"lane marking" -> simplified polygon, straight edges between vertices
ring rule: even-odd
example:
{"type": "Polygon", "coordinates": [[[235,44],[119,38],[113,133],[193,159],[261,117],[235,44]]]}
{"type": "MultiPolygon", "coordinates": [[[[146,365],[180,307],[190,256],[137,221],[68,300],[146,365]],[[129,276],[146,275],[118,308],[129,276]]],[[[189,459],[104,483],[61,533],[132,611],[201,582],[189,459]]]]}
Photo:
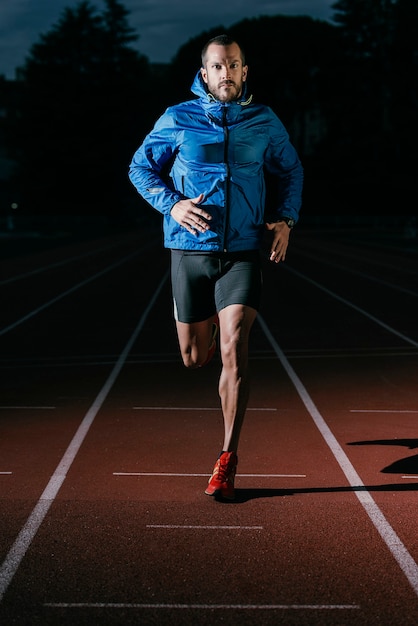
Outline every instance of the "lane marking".
{"type": "MultiPolygon", "coordinates": [[[[418,297],[418,292],[387,281],[355,269],[336,263],[330,263],[311,253],[298,249],[298,254],[310,258],[312,258],[316,261],[327,265],[331,265],[333,269],[340,269],[344,271],[361,277],[370,281],[410,295],[414,297],[418,297]]],[[[408,273],[414,275],[417,273],[408,271],[408,273]]],[[[350,259],[349,255],[342,255],[347,257],[350,259]]],[[[374,262],[370,258],[368,261],[374,262]]],[[[395,270],[399,271],[395,265],[395,270]]],[[[379,263],[378,268],[382,267],[379,263]]],[[[405,273],[403,269],[401,273],[405,273]]],[[[389,267],[394,267],[389,265],[389,267]]]]}
{"type": "Polygon", "coordinates": [[[166,272],[143,313],[135,329],[124,348],[106,381],[81,423],[40,498],[7,554],[0,568],[0,603],[4,595],[28,549],[59,491],[74,460],[95,418],[111,390],[141,330],[150,311],[154,305],[168,278],[168,272],[166,272]]]}
{"type": "Polygon", "coordinates": [[[143,252],[143,248],[134,252],[126,256],[119,260],[71,287],[43,304],[37,308],[31,311],[19,319],[0,330],[0,336],[1,336],[12,330],[24,322],[33,317],[53,304],[54,304],[66,296],[74,292],[117,267],[123,264],[132,258],[143,252]]]}
{"type": "Polygon", "coordinates": [[[0,410],[40,410],[53,410],[57,408],[54,406],[20,406],[16,405],[14,406],[0,406],[0,410]]]}
{"type": "MultiPolygon", "coordinates": [[[[211,475],[210,473],[179,473],[157,472],[113,472],[112,475],[117,476],[138,476],[179,477],[207,477],[211,475]]],[[[285,477],[283,478],[296,477],[304,478],[307,476],[304,474],[243,474],[240,473],[236,476],[243,477],[252,477],[256,478],[261,477],[272,478],[285,477]]]]}
{"type": "Polygon", "coordinates": [[[221,529],[230,530],[251,530],[256,529],[261,530],[265,527],[261,526],[241,526],[219,525],[180,525],[158,524],[148,524],[145,528],[151,528],[174,529],[213,529],[217,530],[221,529]]]}
{"type": "Polygon", "coordinates": [[[352,488],[354,494],[358,499],[384,542],[390,551],[408,580],[416,595],[418,596],[418,566],[407,549],[385,517],[380,509],[366,488],[359,475],[323,418],[301,381],[287,359],[260,314],[257,320],[286,372],[293,383],[298,394],[342,470],[352,488]]]}
{"type": "MultiPolygon", "coordinates": [[[[414,350],[406,348],[398,349],[383,352],[379,351],[359,352],[346,350],[341,352],[321,351],[294,351],[288,350],[287,353],[293,360],[300,359],[306,360],[309,359],[330,359],[367,358],[367,359],[384,356],[385,357],[404,357],[416,356],[418,352],[414,350]]],[[[252,360],[259,358],[265,359],[274,357],[269,357],[262,354],[258,356],[253,352],[252,360]]]]}
{"type": "MultiPolygon", "coordinates": [[[[331,348],[289,348],[286,352],[294,358],[329,358],[346,358],[375,357],[379,358],[382,357],[415,356],[417,351],[405,346],[381,347],[377,346],[364,348],[359,347],[331,348]]],[[[271,352],[267,350],[262,351],[260,350],[255,354],[259,354],[268,358],[271,352]]]]}
{"type": "MultiPolygon", "coordinates": [[[[91,256],[91,250],[76,256],[66,258],[60,261],[55,262],[21,274],[13,276],[7,279],[0,280],[0,287],[34,275],[39,274],[45,271],[49,271],[52,269],[66,265],[69,263],[91,256]]],[[[95,254],[103,252],[108,250],[121,244],[118,243],[96,249],[95,254]]]]}
{"type": "MultiPolygon", "coordinates": [[[[178,411],[178,410],[185,411],[221,411],[221,407],[184,407],[162,406],[133,406],[132,409],[135,410],[141,410],[178,411]]],[[[270,408],[260,408],[254,407],[252,408],[247,408],[247,411],[266,411],[277,412],[278,409],[276,407],[270,408]]]]}
{"type": "Polygon", "coordinates": [[[403,479],[418,479],[418,475],[414,476],[416,475],[404,475],[400,477],[403,479]]]}
{"type": "MultiPolygon", "coordinates": [[[[380,259],[376,259],[364,254],[360,256],[357,249],[355,251],[355,259],[363,261],[366,264],[377,266],[380,271],[383,268],[389,269],[414,276],[418,273],[415,269],[405,266],[400,270],[399,266],[380,259]]],[[[350,263],[353,259],[353,250],[343,252],[342,248],[340,246],[337,250],[333,246],[330,251],[330,247],[328,244],[328,251],[333,254],[348,259],[350,263]]],[[[400,247],[396,246],[391,246],[387,248],[385,244],[384,251],[388,249],[398,251],[401,250],[403,253],[405,250],[404,246],[400,247]]],[[[364,239],[353,240],[361,245],[365,243],[364,239]]],[[[382,249],[380,245],[374,241],[374,247],[378,247],[380,253],[382,249]]],[[[328,261],[322,261],[332,267],[333,267],[333,263],[328,261]]],[[[302,250],[306,249],[306,239],[303,245],[305,246],[302,250]]],[[[307,242],[312,250],[312,243],[307,242]]],[[[345,270],[350,271],[346,265],[345,270]]],[[[300,245],[298,245],[299,251],[301,250],[300,245]]],[[[372,243],[369,240],[369,245],[372,243]]],[[[323,252],[323,247],[320,251],[323,252]]],[[[316,257],[318,261],[320,258],[316,257]]]]}
{"type": "Polygon", "coordinates": [[[320,289],[337,300],[357,311],[389,332],[400,338],[411,345],[418,347],[418,342],[400,332],[358,306],[346,299],[340,296],[331,290],[300,272],[288,266],[284,266],[286,270],[287,270],[320,289]]]}
{"type": "Polygon", "coordinates": [[[44,607],[59,608],[125,608],[148,609],[176,609],[185,610],[192,609],[211,610],[215,609],[220,610],[315,610],[332,610],[361,609],[360,605],[352,604],[320,604],[316,605],[312,604],[274,604],[268,605],[246,604],[173,604],[156,603],[152,604],[148,603],[44,603],[44,607]]]}
{"type": "Polygon", "coordinates": [[[3,475],[10,475],[13,473],[10,471],[0,471],[0,474],[3,475]]]}
{"type": "MultiPolygon", "coordinates": [[[[86,257],[92,257],[92,251],[90,248],[87,252],[71,257],[67,257],[61,261],[57,261],[23,273],[10,277],[6,279],[0,280],[0,287],[34,275],[57,268],[82,259],[86,257]]],[[[125,241],[118,241],[117,243],[113,243],[109,245],[94,249],[94,254],[100,254],[116,247],[121,247],[125,245],[125,241]]],[[[145,249],[149,248],[151,242],[148,241],[145,249]]],[[[159,240],[155,239],[152,241],[156,242],[159,240]]]]}
{"type": "Polygon", "coordinates": [[[381,409],[350,409],[349,412],[354,413],[387,413],[408,414],[413,414],[418,413],[418,410],[403,410],[381,409]]]}

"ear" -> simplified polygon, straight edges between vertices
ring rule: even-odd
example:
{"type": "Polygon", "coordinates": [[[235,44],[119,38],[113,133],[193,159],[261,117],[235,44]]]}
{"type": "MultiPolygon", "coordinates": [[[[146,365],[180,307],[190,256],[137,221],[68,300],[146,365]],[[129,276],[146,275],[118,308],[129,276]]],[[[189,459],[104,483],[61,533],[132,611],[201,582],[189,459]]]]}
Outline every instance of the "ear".
{"type": "Polygon", "coordinates": [[[246,65],[244,66],[243,67],[243,71],[242,78],[243,82],[245,82],[247,78],[248,70],[248,66],[246,65]]]}
{"type": "Polygon", "coordinates": [[[207,73],[206,69],[202,67],[200,70],[203,81],[207,84],[208,82],[207,77],[207,73]]]}

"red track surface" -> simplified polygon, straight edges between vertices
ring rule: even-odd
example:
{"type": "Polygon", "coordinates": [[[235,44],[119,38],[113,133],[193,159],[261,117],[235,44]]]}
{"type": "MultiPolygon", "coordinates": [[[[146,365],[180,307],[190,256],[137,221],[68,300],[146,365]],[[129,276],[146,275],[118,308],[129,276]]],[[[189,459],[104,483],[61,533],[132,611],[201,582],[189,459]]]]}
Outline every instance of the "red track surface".
{"type": "Polygon", "coordinates": [[[201,370],[189,372],[180,363],[171,311],[167,253],[162,251],[160,234],[136,232],[15,257],[1,262],[0,397],[0,623],[23,625],[109,624],[236,625],[416,625],[418,621],[418,540],[417,525],[418,453],[418,413],[417,254],[407,251],[407,240],[396,247],[368,241],[358,232],[295,232],[286,266],[265,265],[264,303],[251,338],[252,391],[239,452],[236,503],[220,503],[204,495],[204,488],[222,442],[222,420],[217,393],[220,357],[201,370]]]}

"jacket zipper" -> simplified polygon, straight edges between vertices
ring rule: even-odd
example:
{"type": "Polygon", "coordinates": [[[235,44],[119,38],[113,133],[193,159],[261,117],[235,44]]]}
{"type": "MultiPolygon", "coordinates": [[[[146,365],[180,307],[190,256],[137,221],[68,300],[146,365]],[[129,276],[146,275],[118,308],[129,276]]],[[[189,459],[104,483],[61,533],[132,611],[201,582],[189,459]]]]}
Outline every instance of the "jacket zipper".
{"type": "Polygon", "coordinates": [[[229,221],[229,212],[230,208],[229,204],[230,202],[229,198],[230,194],[230,169],[228,159],[229,130],[227,124],[227,108],[228,107],[224,106],[223,111],[223,120],[224,142],[224,161],[226,173],[225,190],[225,215],[224,226],[223,247],[223,251],[227,253],[227,233],[229,221]]]}

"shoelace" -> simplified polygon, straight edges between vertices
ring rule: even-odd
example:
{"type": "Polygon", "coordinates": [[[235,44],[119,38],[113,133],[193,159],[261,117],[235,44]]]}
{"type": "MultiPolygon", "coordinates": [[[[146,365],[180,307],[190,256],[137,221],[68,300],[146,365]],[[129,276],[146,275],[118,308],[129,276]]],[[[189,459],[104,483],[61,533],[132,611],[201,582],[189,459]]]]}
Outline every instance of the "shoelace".
{"type": "Polygon", "coordinates": [[[230,479],[231,475],[233,476],[235,469],[235,464],[223,463],[219,459],[217,468],[214,469],[217,474],[217,479],[221,482],[226,482],[230,479]]]}

